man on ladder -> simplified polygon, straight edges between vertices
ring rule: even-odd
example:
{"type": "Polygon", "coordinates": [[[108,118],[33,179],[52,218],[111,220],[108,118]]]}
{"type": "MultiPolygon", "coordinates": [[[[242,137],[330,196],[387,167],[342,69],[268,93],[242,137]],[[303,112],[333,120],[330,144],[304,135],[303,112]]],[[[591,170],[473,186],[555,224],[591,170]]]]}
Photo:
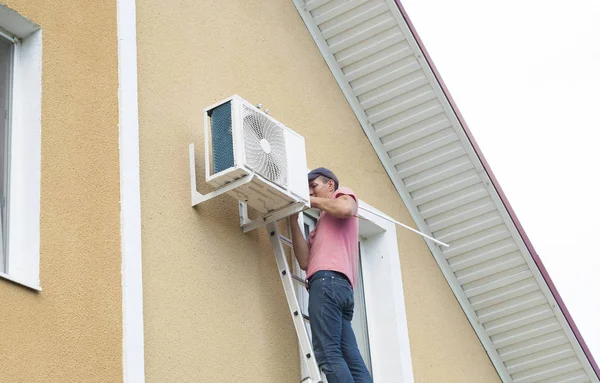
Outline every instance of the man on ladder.
{"type": "Polygon", "coordinates": [[[309,187],[312,207],[320,210],[321,214],[315,229],[305,241],[295,213],[291,218],[291,227],[294,252],[301,269],[306,270],[309,299],[309,313],[313,347],[316,359],[326,376],[329,383],[357,383],[372,382],[372,378],[360,354],[351,324],[354,308],[354,289],[358,268],[358,220],[356,216],[358,208],[358,199],[349,188],[339,186],[339,181],[333,172],[325,168],[316,168],[308,174],[309,187]]]}

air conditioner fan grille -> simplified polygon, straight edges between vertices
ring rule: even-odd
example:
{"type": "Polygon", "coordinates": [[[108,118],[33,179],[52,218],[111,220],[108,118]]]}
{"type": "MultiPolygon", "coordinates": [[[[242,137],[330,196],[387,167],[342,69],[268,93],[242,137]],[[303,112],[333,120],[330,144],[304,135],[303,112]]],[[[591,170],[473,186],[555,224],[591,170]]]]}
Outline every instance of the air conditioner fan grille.
{"type": "Polygon", "coordinates": [[[243,108],[243,128],[246,165],[258,174],[280,186],[287,188],[288,184],[287,173],[288,175],[286,147],[284,132],[282,128],[266,116],[244,105],[243,108]]]}

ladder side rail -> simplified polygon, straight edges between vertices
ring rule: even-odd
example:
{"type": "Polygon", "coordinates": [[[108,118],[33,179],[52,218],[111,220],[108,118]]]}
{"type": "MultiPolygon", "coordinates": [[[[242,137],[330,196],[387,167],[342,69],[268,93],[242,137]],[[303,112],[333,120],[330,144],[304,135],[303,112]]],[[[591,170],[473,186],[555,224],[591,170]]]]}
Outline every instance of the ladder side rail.
{"type": "Polygon", "coordinates": [[[296,295],[292,276],[279,235],[276,222],[269,222],[267,225],[271,245],[274,251],[279,274],[282,282],[298,338],[301,351],[307,367],[309,377],[315,382],[321,382],[321,374],[315,359],[310,340],[308,336],[299,304],[296,295]]]}
{"type": "MultiPolygon", "coordinates": [[[[305,286],[296,283],[296,292],[300,308],[302,313],[308,314],[308,292],[305,286]]],[[[292,266],[293,270],[293,275],[300,277],[301,279],[305,279],[306,275],[305,271],[301,269],[295,257],[294,251],[292,246],[293,264],[292,266]]],[[[301,376],[303,377],[309,374],[307,365],[302,357],[302,351],[300,348],[301,362],[301,376]]],[[[312,339],[310,325],[309,321],[305,321],[305,328],[312,345],[312,339]]],[[[303,214],[299,214],[299,225],[304,237],[304,223],[303,214]]],[[[291,228],[290,217],[288,217],[287,222],[289,233],[291,239],[291,228]]]]}

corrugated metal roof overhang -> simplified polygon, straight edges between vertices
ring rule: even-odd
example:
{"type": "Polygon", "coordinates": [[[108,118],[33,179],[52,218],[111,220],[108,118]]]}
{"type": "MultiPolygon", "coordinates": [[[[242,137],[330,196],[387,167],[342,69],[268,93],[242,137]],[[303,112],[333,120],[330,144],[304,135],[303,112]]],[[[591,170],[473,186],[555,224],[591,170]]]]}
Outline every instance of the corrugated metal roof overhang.
{"type": "Polygon", "coordinates": [[[427,242],[432,253],[503,381],[519,383],[532,382],[598,382],[597,366],[498,184],[453,102],[400,3],[390,0],[294,0],[298,10],[394,184],[407,206],[420,230],[450,244],[449,249],[427,242]]]}

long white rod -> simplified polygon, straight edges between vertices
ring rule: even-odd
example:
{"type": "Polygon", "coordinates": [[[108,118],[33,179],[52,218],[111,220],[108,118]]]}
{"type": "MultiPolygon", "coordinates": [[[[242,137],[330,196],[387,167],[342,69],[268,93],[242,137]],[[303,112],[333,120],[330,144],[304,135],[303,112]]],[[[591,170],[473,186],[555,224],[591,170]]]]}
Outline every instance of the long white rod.
{"type": "MultiPolygon", "coordinates": [[[[361,206],[360,209],[361,209],[377,216],[384,219],[394,223],[402,227],[411,231],[428,239],[442,246],[449,247],[449,245],[419,231],[399,222],[387,216],[378,213],[367,208],[361,206]]],[[[357,217],[360,218],[362,217],[357,217]]]]}

